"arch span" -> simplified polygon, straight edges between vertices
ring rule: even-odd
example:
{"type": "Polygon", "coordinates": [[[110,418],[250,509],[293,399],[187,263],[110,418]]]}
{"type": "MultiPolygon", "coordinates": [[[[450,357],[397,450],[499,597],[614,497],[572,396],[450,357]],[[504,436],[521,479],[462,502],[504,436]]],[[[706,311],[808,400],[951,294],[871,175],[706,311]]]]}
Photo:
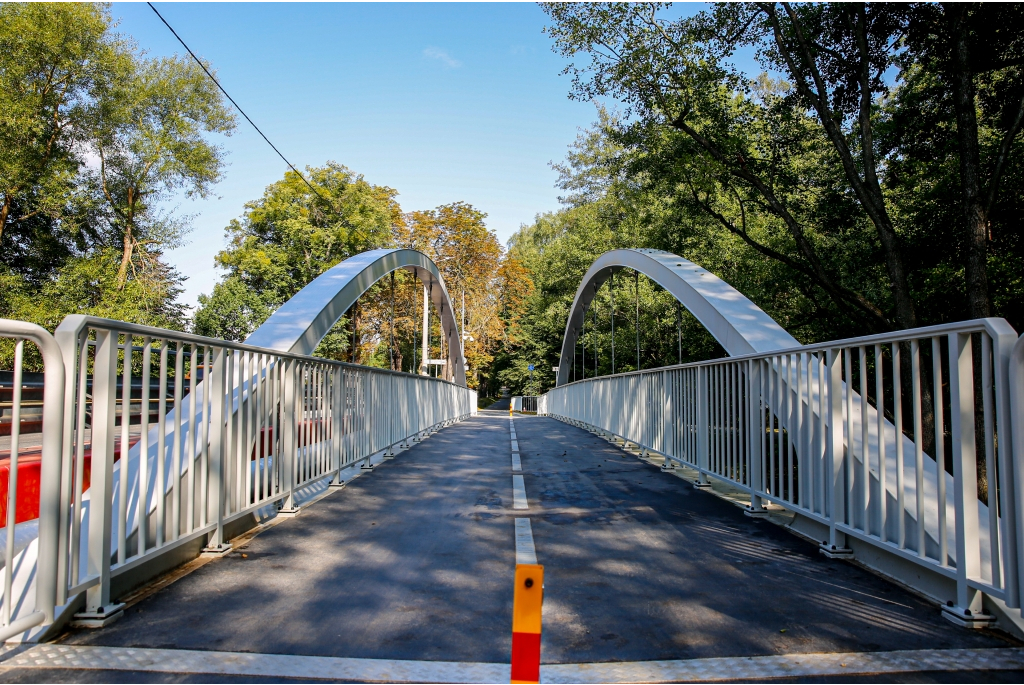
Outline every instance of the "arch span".
{"type": "Polygon", "coordinates": [[[642,272],[669,292],[701,322],[730,356],[798,347],[799,343],[774,320],[733,287],[699,265],[666,251],[646,249],[619,249],[603,253],[590,267],[577,290],[566,326],[558,369],[556,387],[567,383],[573,360],[573,353],[586,311],[601,285],[617,271],[626,268],[642,272]]]}
{"type": "Polygon", "coordinates": [[[465,366],[461,338],[451,302],[438,269],[429,257],[416,250],[398,248],[372,250],[355,255],[339,263],[312,281],[283,305],[244,341],[248,344],[296,354],[309,355],[343,315],[372,285],[392,272],[403,268],[411,272],[429,289],[431,300],[440,315],[441,324],[448,348],[448,361],[454,370],[453,379],[459,385],[466,387],[465,366]]]}

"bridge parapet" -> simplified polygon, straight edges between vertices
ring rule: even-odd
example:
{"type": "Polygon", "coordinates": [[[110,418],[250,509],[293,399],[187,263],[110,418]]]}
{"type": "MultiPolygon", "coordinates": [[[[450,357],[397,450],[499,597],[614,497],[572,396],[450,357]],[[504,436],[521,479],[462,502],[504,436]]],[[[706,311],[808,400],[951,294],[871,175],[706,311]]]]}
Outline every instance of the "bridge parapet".
{"type": "Polygon", "coordinates": [[[576,381],[548,391],[543,402],[548,414],[636,444],[641,450],[663,456],[667,465],[693,469],[698,486],[717,479],[749,493],[751,515],[762,515],[764,502],[796,513],[793,527],[820,541],[828,556],[852,556],[945,603],[944,616],[972,628],[990,623],[994,612],[1022,627],[1020,607],[1024,584],[1024,464],[1018,450],[1024,449],[1024,394],[1018,386],[1024,377],[1024,348],[1005,319],[985,319],[737,356],[731,358],[576,381]]]}
{"type": "MultiPolygon", "coordinates": [[[[344,363],[289,352],[94,317],[71,316],[61,324],[55,337],[26,323],[0,320],[0,336],[37,341],[46,359],[41,488],[37,540],[6,558],[0,639],[39,637],[33,626],[64,620],[78,610],[77,621],[100,625],[116,618],[121,607],[114,599],[141,581],[202,551],[226,552],[227,529],[249,526],[260,510],[294,511],[296,492],[320,480],[338,479],[339,474],[420,435],[476,413],[476,392],[461,385],[433,378],[344,363]],[[127,392],[140,377],[159,381],[142,384],[139,399],[127,392]],[[132,407],[157,405],[156,416],[132,407]]],[[[14,541],[17,467],[12,464],[8,495],[8,551],[14,541]]]]}

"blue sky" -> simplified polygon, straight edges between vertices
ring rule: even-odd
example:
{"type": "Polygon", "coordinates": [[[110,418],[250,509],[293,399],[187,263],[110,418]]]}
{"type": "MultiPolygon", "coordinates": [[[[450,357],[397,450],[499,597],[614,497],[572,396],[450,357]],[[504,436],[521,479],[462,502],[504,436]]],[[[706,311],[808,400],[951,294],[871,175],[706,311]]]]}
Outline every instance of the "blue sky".
{"type": "MultiPolygon", "coordinates": [[[[220,4],[160,3],[156,7],[196,53],[213,63],[222,84],[283,153],[299,168],[335,160],[364,175],[369,182],[396,188],[403,210],[425,209],[455,201],[467,201],[488,214],[488,224],[503,241],[538,213],[558,209],[556,177],[548,162],[561,160],[579,130],[597,119],[593,104],[569,101],[570,78],[559,75],[565,63],[541,32],[547,16],[533,3],[479,4],[220,4]]],[[[282,176],[286,166],[241,117],[235,135],[218,140],[228,152],[226,173],[211,199],[178,201],[177,211],[195,216],[189,244],[166,255],[188,279],[181,301],[193,306],[199,293],[209,292],[220,275],[212,260],[224,244],[224,226],[242,212],[244,202],[260,197],[265,187],[282,176]]],[[[121,33],[131,35],[151,57],[184,52],[146,4],[114,3],[111,10],[121,33]]]]}

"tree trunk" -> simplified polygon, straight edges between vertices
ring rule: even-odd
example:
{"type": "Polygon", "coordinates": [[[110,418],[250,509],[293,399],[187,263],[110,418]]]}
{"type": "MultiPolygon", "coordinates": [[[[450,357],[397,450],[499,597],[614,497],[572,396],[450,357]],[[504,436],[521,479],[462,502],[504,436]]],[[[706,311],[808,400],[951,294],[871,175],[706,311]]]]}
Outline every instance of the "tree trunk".
{"type": "Polygon", "coordinates": [[[962,201],[966,254],[966,286],[970,317],[981,318],[989,316],[990,308],[987,279],[988,218],[981,191],[981,171],[976,114],[976,91],[969,60],[967,10],[965,6],[946,6],[953,40],[949,70],[954,92],[954,103],[956,114],[962,201]]]}
{"type": "Polygon", "coordinates": [[[126,233],[123,248],[123,252],[117,278],[119,289],[123,289],[127,278],[127,272],[131,259],[133,251],[133,241],[130,234],[126,233]]]}
{"type": "Polygon", "coordinates": [[[5,194],[3,203],[0,207],[0,244],[2,244],[3,233],[9,216],[10,215],[11,203],[10,195],[5,194]]]}

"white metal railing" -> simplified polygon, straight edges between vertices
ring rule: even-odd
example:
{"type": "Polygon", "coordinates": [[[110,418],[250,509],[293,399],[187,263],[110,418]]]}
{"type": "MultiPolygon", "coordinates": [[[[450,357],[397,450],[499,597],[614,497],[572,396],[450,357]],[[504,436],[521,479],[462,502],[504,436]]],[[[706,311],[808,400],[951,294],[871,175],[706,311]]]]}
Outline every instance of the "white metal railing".
{"type": "Polygon", "coordinates": [[[547,414],[617,436],[697,471],[700,480],[721,479],[750,494],[752,511],[761,511],[762,501],[773,502],[829,527],[829,545],[842,550],[848,535],[956,581],[956,613],[969,617],[981,611],[981,592],[1020,608],[1024,522],[1024,469],[1011,447],[1014,424],[1024,426],[1024,403],[1011,409],[1010,361],[1017,335],[1003,319],[985,319],[800,347],[793,349],[577,381],[548,392],[543,403],[547,414]]]}
{"type": "Polygon", "coordinates": [[[61,353],[54,340],[44,328],[24,322],[0,319],[0,338],[10,340],[14,346],[13,372],[10,387],[10,440],[0,440],[0,451],[5,454],[7,474],[4,531],[3,604],[0,614],[0,644],[15,635],[54,619],[56,585],[58,522],[58,491],[51,488],[42,491],[37,505],[40,515],[36,529],[39,565],[35,574],[15,573],[26,554],[18,538],[26,522],[18,521],[18,493],[29,489],[20,486],[18,478],[24,438],[21,434],[22,409],[25,403],[22,395],[25,342],[29,341],[37,347],[43,361],[46,381],[42,402],[42,433],[38,448],[40,455],[38,474],[40,483],[55,483],[59,478],[60,456],[60,429],[62,424],[64,371],[61,353]],[[23,598],[29,601],[16,610],[16,598],[23,598]]]}
{"type": "MultiPolygon", "coordinates": [[[[54,338],[39,328],[34,339],[44,352],[46,397],[44,445],[37,591],[47,599],[30,602],[49,612],[33,625],[53,619],[53,609],[85,591],[85,616],[102,617],[117,609],[110,595],[111,579],[201,537],[209,550],[225,549],[224,526],[269,505],[293,510],[295,492],[319,480],[338,477],[340,472],[422,434],[475,413],[475,391],[436,379],[302,356],[210,338],[93,317],[70,316],[58,328],[54,338]],[[155,405],[155,415],[138,409],[155,405]]],[[[17,322],[2,321],[0,335],[27,337],[17,322]]],[[[18,593],[5,597],[4,607],[19,606],[18,593]]],[[[12,624],[8,636],[31,628],[12,624]]]]}
{"type": "Polygon", "coordinates": [[[516,396],[512,398],[512,410],[527,413],[537,413],[539,396],[516,396]]]}

